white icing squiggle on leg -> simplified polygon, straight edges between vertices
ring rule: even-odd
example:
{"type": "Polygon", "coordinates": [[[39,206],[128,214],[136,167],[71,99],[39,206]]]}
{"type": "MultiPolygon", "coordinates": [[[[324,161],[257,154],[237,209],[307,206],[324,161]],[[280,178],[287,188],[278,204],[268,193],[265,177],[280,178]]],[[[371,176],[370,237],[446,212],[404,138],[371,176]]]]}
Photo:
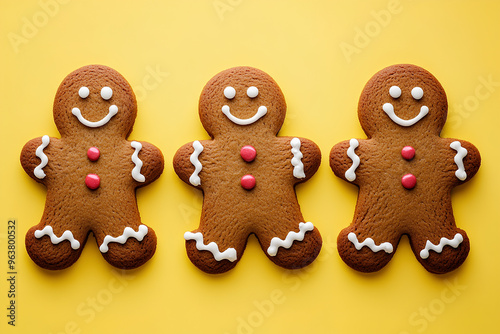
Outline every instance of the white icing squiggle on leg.
{"type": "Polygon", "coordinates": [[[392,253],[393,251],[393,247],[391,243],[389,242],[384,242],[377,246],[372,238],[366,238],[363,242],[359,242],[355,233],[352,232],[348,234],[348,240],[352,242],[357,250],[361,250],[365,245],[367,247],[374,252],[377,252],[382,250],[386,252],[387,253],[392,253]]]}
{"type": "Polygon", "coordinates": [[[195,171],[192,174],[189,179],[190,183],[195,186],[199,186],[201,184],[201,180],[199,176],[199,173],[202,169],[202,165],[200,161],[199,160],[199,156],[203,150],[203,147],[201,143],[197,140],[193,142],[193,146],[194,150],[190,157],[190,161],[193,165],[195,167],[195,171]]]}
{"type": "Polygon", "coordinates": [[[212,253],[216,261],[221,261],[225,259],[230,260],[228,261],[234,262],[237,258],[237,251],[233,248],[227,248],[224,252],[220,252],[218,246],[215,242],[210,242],[209,244],[205,245],[203,241],[203,236],[201,232],[194,233],[190,232],[185,232],[184,237],[185,240],[196,240],[196,248],[201,251],[205,250],[212,253]]]}
{"type": "Polygon", "coordinates": [[[135,149],[135,151],[132,155],[131,159],[135,166],[132,171],[132,176],[136,181],[141,182],[145,182],[145,176],[141,173],[141,169],[143,165],[143,163],[138,156],[139,153],[142,148],[142,144],[141,143],[136,141],[132,141],[131,143],[131,147],[135,149]]]}
{"type": "Polygon", "coordinates": [[[359,146],[359,144],[358,140],[353,138],[349,141],[350,146],[347,151],[347,156],[352,160],[352,164],[350,168],[345,172],[345,176],[347,180],[351,182],[355,180],[356,178],[356,174],[355,172],[358,167],[360,163],[360,159],[359,156],[355,153],[355,149],[359,146]]]}
{"type": "Polygon", "coordinates": [[[455,141],[450,144],[450,147],[456,151],[458,151],[457,152],[454,158],[454,161],[458,168],[455,173],[456,176],[459,180],[464,181],[467,177],[467,175],[464,167],[463,160],[467,154],[468,153],[467,149],[466,149],[462,147],[460,142],[459,141],[455,141]]]}
{"type": "Polygon", "coordinates": [[[132,229],[134,228],[129,227],[125,227],[123,234],[117,237],[113,237],[107,234],[104,239],[102,244],[100,245],[99,249],[102,253],[106,253],[109,249],[108,244],[112,242],[123,244],[125,244],[129,238],[133,237],[140,242],[144,239],[148,232],[148,227],[145,225],[140,225],[137,232],[132,229]]]}
{"type": "Polygon", "coordinates": [[[34,174],[37,178],[41,179],[45,178],[46,174],[44,173],[43,168],[47,165],[48,161],[47,155],[42,151],[49,145],[50,141],[50,137],[48,135],[44,135],[42,138],[42,144],[37,148],[35,153],[37,157],[41,159],[41,163],[37,166],[36,166],[34,170],[34,174]]]}
{"type": "Polygon", "coordinates": [[[426,259],[430,256],[429,251],[432,250],[438,253],[441,253],[445,245],[448,245],[454,248],[457,248],[463,241],[463,236],[459,233],[455,234],[455,235],[453,239],[448,239],[444,237],[441,238],[439,244],[435,245],[428,240],[427,241],[425,247],[420,253],[420,257],[423,259],[426,259]]]}
{"type": "Polygon", "coordinates": [[[314,225],[310,222],[305,223],[301,222],[299,225],[299,232],[290,231],[284,240],[277,237],[272,238],[269,248],[267,249],[267,253],[271,256],[276,256],[278,251],[279,247],[282,247],[287,249],[291,247],[294,241],[301,241],[304,239],[306,231],[311,231],[314,229],[314,225]]]}
{"type": "Polygon", "coordinates": [[[51,226],[46,226],[41,230],[37,230],[34,232],[34,236],[38,239],[42,238],[45,235],[49,235],[50,239],[53,244],[58,244],[64,240],[68,240],[71,244],[71,248],[75,250],[79,248],[80,246],[80,242],[74,238],[72,232],[68,230],[64,231],[60,238],[58,237],[54,234],[53,229],[51,226]]]}
{"type": "Polygon", "coordinates": [[[291,151],[293,155],[293,157],[291,161],[291,163],[294,167],[293,172],[293,176],[296,178],[305,178],[306,176],[304,170],[304,166],[301,160],[302,160],[303,156],[302,152],[300,151],[301,143],[300,139],[295,137],[290,142],[291,147],[292,147],[291,151]]]}

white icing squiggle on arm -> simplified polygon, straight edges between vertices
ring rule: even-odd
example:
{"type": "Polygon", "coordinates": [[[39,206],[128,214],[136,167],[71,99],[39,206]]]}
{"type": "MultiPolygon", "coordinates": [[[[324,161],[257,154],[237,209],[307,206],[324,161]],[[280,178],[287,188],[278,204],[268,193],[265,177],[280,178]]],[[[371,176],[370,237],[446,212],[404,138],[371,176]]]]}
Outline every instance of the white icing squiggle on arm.
{"type": "Polygon", "coordinates": [[[139,153],[142,148],[142,144],[141,143],[136,141],[132,141],[131,143],[131,147],[135,149],[135,151],[132,155],[131,159],[135,166],[132,171],[132,176],[136,181],[141,182],[145,182],[145,176],[141,173],[141,169],[143,165],[143,163],[138,156],[139,153]]]}
{"type": "Polygon", "coordinates": [[[267,249],[267,253],[271,256],[276,256],[278,251],[279,247],[282,247],[287,249],[291,247],[294,241],[301,241],[304,239],[306,231],[311,231],[314,229],[314,225],[310,222],[305,223],[301,222],[299,225],[299,232],[290,231],[284,240],[277,237],[272,238],[269,248],[267,249]]]}
{"type": "Polygon", "coordinates": [[[382,250],[386,252],[387,253],[392,253],[393,251],[393,247],[391,243],[389,242],[384,242],[377,246],[372,238],[367,238],[362,242],[360,244],[355,233],[352,232],[348,234],[348,240],[352,242],[357,250],[363,249],[361,248],[365,246],[367,247],[374,252],[377,252],[382,250]]]}
{"type": "Polygon", "coordinates": [[[302,152],[300,151],[301,143],[300,139],[295,137],[290,142],[291,147],[292,147],[291,151],[293,155],[293,157],[291,161],[291,163],[294,167],[293,172],[293,176],[296,178],[305,178],[306,176],[304,170],[304,166],[301,160],[302,160],[303,156],[302,152]]]}
{"type": "Polygon", "coordinates": [[[227,248],[224,252],[220,252],[218,246],[215,242],[210,242],[209,244],[205,245],[203,241],[203,236],[201,232],[194,233],[190,232],[185,232],[184,237],[186,241],[191,240],[196,240],[196,248],[201,251],[205,250],[212,253],[216,261],[221,261],[225,259],[230,260],[228,261],[234,262],[237,258],[237,251],[233,248],[227,248]]]}
{"type": "Polygon", "coordinates": [[[45,234],[49,236],[52,243],[53,244],[58,244],[64,240],[68,240],[71,244],[71,248],[75,250],[79,248],[80,246],[80,242],[74,238],[72,232],[68,230],[64,231],[60,238],[58,237],[54,234],[53,229],[51,226],[46,226],[41,230],[37,230],[34,232],[34,236],[38,239],[42,238],[45,234]]]}
{"type": "Polygon", "coordinates": [[[426,259],[430,256],[429,251],[432,250],[438,253],[441,253],[445,245],[448,245],[454,248],[457,248],[463,241],[463,237],[460,233],[456,233],[453,239],[448,239],[444,237],[441,238],[439,244],[437,245],[432,244],[428,239],[425,246],[425,248],[420,252],[420,256],[422,259],[426,259]]]}
{"type": "Polygon", "coordinates": [[[36,156],[41,159],[41,163],[37,166],[36,166],[34,170],[34,174],[37,178],[41,179],[45,178],[46,174],[44,173],[43,168],[47,165],[48,161],[48,157],[47,156],[43,151],[49,144],[50,143],[50,139],[48,135],[44,135],[42,138],[42,143],[36,150],[36,156]]]}
{"type": "Polygon", "coordinates": [[[109,251],[108,244],[112,242],[123,244],[125,244],[129,238],[133,237],[139,241],[142,241],[148,232],[148,227],[145,225],[140,225],[137,232],[132,229],[134,228],[129,227],[125,227],[123,234],[117,237],[113,237],[109,235],[106,235],[99,249],[103,254],[109,251]]]}
{"type": "Polygon", "coordinates": [[[203,150],[203,147],[201,143],[197,140],[193,142],[193,146],[194,150],[190,157],[190,161],[193,165],[195,167],[195,171],[192,174],[189,179],[190,183],[195,186],[199,186],[201,184],[201,180],[198,174],[202,169],[202,165],[198,158],[200,154],[203,150]]]}
{"type": "Polygon", "coordinates": [[[467,175],[464,167],[463,160],[466,156],[468,152],[467,149],[466,149],[462,147],[460,142],[459,141],[455,141],[450,144],[450,147],[456,151],[458,151],[457,152],[454,158],[454,161],[458,168],[455,173],[456,176],[459,180],[464,181],[467,177],[467,175]]]}
{"type": "Polygon", "coordinates": [[[359,144],[358,140],[353,138],[349,141],[350,146],[347,151],[347,156],[352,160],[352,164],[350,168],[345,172],[345,176],[347,180],[351,182],[355,180],[356,176],[355,172],[358,167],[360,163],[360,159],[358,155],[355,153],[355,149],[359,146],[359,144]]]}

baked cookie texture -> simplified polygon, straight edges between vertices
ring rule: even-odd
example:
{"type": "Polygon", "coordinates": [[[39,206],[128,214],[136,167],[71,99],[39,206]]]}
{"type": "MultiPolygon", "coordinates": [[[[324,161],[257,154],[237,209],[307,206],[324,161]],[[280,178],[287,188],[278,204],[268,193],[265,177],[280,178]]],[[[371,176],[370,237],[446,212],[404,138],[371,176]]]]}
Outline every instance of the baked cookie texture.
{"type": "Polygon", "coordinates": [[[22,166],[30,177],[47,187],[46,205],[40,223],[30,228],[26,235],[26,249],[32,260],[43,269],[63,269],[69,267],[79,258],[90,232],[94,234],[103,257],[113,266],[125,269],[135,268],[143,264],[153,256],[157,243],[155,231],[142,223],[136,201],[136,188],[147,185],[157,179],[163,171],[164,161],[161,151],[150,143],[126,140],[132,130],[137,113],[137,103],[131,86],[118,72],[106,66],[90,65],[78,69],[67,76],[60,85],[54,100],[53,114],[55,123],[62,138],[45,136],[33,139],[24,146],[20,158],[22,166]]]}
{"type": "Polygon", "coordinates": [[[424,69],[414,65],[402,64],[387,67],[374,75],[365,86],[358,103],[358,118],[368,139],[353,139],[334,145],[330,155],[330,164],[335,175],[358,186],[359,192],[353,220],[350,226],[341,231],[338,237],[338,250],[341,257],[350,267],[362,272],[372,272],[380,270],[390,261],[395,252],[401,236],[405,234],[409,236],[411,247],[417,259],[429,272],[441,274],[454,270],[464,262],[469,252],[469,240],[465,231],[456,227],[451,201],[451,192],[454,187],[469,181],[479,169],[481,160],[480,154],[476,147],[467,141],[439,137],[446,120],[448,107],[445,91],[435,77],[424,69]]]}
{"type": "Polygon", "coordinates": [[[202,92],[199,103],[199,116],[204,127],[212,139],[188,143],[178,150],[173,161],[175,172],[184,182],[203,191],[204,197],[200,224],[197,230],[185,233],[187,255],[199,269],[212,274],[225,272],[233,268],[242,257],[250,233],[256,235],[263,250],[270,260],[282,267],[291,269],[305,267],[317,257],[322,244],[320,233],[312,223],[305,221],[301,213],[294,186],[310,179],[320,166],[321,154],[318,146],[308,139],[296,137],[278,137],[277,134],[284,122],[286,107],[284,96],[276,82],[266,72],[250,67],[235,67],[219,73],[208,82],[202,92]]]}

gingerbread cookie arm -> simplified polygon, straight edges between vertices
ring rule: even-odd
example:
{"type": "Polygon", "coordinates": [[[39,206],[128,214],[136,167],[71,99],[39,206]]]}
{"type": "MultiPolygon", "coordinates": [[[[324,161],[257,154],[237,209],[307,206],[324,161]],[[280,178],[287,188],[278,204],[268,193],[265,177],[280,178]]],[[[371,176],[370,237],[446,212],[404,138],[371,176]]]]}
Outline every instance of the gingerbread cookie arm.
{"type": "Polygon", "coordinates": [[[53,151],[50,146],[54,146],[59,139],[49,137],[47,134],[45,136],[36,138],[31,140],[27,143],[24,146],[21,153],[20,160],[22,166],[26,173],[37,182],[45,184],[48,170],[51,170],[50,165],[53,155],[53,151]]]}
{"type": "Polygon", "coordinates": [[[186,144],[179,148],[174,157],[173,162],[174,169],[177,175],[186,183],[190,185],[201,189],[202,180],[200,173],[204,167],[202,162],[200,156],[210,141],[199,141],[198,140],[186,144]]]}
{"type": "Polygon", "coordinates": [[[449,138],[445,138],[445,143],[446,147],[450,154],[450,156],[453,160],[450,170],[454,176],[451,177],[456,181],[455,184],[460,184],[468,181],[478,172],[481,162],[481,157],[477,148],[472,144],[467,141],[449,138]]]}
{"type": "Polygon", "coordinates": [[[292,172],[293,176],[297,181],[297,183],[304,182],[311,178],[315,174],[319,167],[321,162],[321,152],[319,148],[315,143],[308,139],[296,137],[282,137],[290,151],[290,163],[293,169],[292,172]]]}
{"type": "Polygon", "coordinates": [[[133,166],[131,173],[132,178],[141,186],[146,185],[156,180],[161,174],[164,168],[164,160],[163,155],[157,147],[147,142],[132,141],[130,144],[132,150],[131,159],[133,166]]]}
{"type": "Polygon", "coordinates": [[[357,171],[363,159],[359,152],[359,147],[365,140],[359,140],[354,138],[348,141],[344,141],[337,144],[333,147],[330,153],[330,166],[336,176],[350,182],[358,185],[359,180],[357,171]]]}

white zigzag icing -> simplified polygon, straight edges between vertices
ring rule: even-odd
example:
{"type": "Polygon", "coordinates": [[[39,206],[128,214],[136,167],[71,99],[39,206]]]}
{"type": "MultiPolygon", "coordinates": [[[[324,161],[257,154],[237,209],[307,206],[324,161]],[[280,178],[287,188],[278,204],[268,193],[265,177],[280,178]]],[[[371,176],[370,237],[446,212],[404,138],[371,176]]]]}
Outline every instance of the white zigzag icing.
{"type": "Polygon", "coordinates": [[[195,170],[190,177],[189,180],[192,185],[197,186],[201,184],[201,180],[198,174],[202,169],[202,165],[198,158],[202,151],[203,151],[203,147],[201,143],[197,140],[193,142],[193,146],[194,150],[190,157],[190,161],[193,165],[195,168],[195,170]]]}
{"type": "Polygon", "coordinates": [[[367,247],[374,252],[377,252],[382,250],[386,252],[387,253],[392,253],[393,251],[393,247],[391,243],[389,242],[384,242],[377,246],[372,238],[367,238],[362,242],[360,244],[355,233],[352,232],[348,234],[348,240],[352,242],[357,250],[359,250],[363,247],[365,246],[367,247]]]}
{"type": "Polygon", "coordinates": [[[305,178],[306,176],[304,172],[304,166],[301,160],[302,160],[303,156],[302,152],[300,151],[301,143],[300,139],[295,137],[290,142],[291,147],[292,147],[291,151],[293,155],[293,157],[291,161],[291,163],[294,167],[293,172],[293,176],[296,178],[305,178]]]}
{"type": "Polygon", "coordinates": [[[148,232],[148,227],[145,225],[140,225],[137,232],[132,229],[134,228],[129,227],[125,227],[123,234],[117,237],[113,237],[107,234],[104,239],[102,244],[100,245],[99,249],[102,253],[106,253],[109,250],[108,245],[109,243],[114,242],[122,244],[125,244],[130,237],[136,238],[139,242],[142,241],[148,232]]]}
{"type": "Polygon", "coordinates": [[[448,245],[454,248],[457,248],[463,241],[463,236],[459,233],[455,234],[455,235],[453,239],[448,239],[444,237],[441,238],[439,244],[435,245],[428,240],[427,241],[425,247],[420,253],[420,257],[423,259],[426,259],[430,256],[429,251],[432,250],[438,253],[441,253],[445,245],[448,245]]]}
{"type": "Polygon", "coordinates": [[[34,232],[34,236],[38,239],[44,237],[42,236],[47,235],[51,238],[50,239],[53,244],[58,244],[64,240],[68,240],[71,244],[71,248],[77,250],[80,246],[80,242],[74,238],[74,237],[71,231],[67,230],[65,230],[61,236],[62,237],[58,237],[54,234],[53,229],[51,226],[46,226],[41,230],[37,230],[34,232]]]}
{"type": "Polygon", "coordinates": [[[450,144],[450,147],[456,151],[458,151],[457,152],[454,158],[454,161],[458,168],[455,173],[456,176],[459,180],[464,181],[467,177],[467,175],[464,167],[463,160],[467,154],[468,153],[467,149],[466,149],[462,147],[460,142],[459,141],[455,141],[450,144]]]}
{"type": "Polygon", "coordinates": [[[209,244],[205,245],[203,241],[203,236],[201,232],[191,233],[193,232],[185,232],[184,236],[185,240],[196,240],[196,248],[201,251],[204,250],[209,251],[214,255],[215,260],[220,261],[226,259],[233,262],[237,259],[237,251],[233,248],[227,248],[224,252],[220,252],[218,246],[215,242],[210,242],[209,244]]]}
{"type": "Polygon", "coordinates": [[[42,151],[49,145],[50,141],[50,137],[48,135],[44,135],[42,138],[42,145],[38,146],[35,153],[37,157],[41,159],[41,163],[37,166],[36,166],[34,170],[34,174],[37,178],[41,179],[45,178],[46,174],[44,173],[43,168],[47,165],[48,161],[47,155],[42,151]]]}
{"type": "Polygon", "coordinates": [[[132,141],[131,143],[131,147],[135,149],[134,153],[133,153],[131,158],[133,163],[135,164],[135,166],[132,171],[132,176],[136,181],[141,182],[145,182],[145,176],[141,173],[141,169],[143,165],[143,164],[142,160],[137,156],[142,148],[142,144],[141,143],[136,141],[132,141]]]}
{"type": "Polygon", "coordinates": [[[353,138],[349,141],[350,146],[347,151],[347,153],[348,157],[352,160],[352,164],[350,168],[345,172],[345,176],[347,180],[351,182],[355,180],[356,176],[355,172],[358,167],[360,163],[360,159],[358,155],[355,153],[355,149],[359,146],[359,144],[358,140],[353,138]]]}
{"type": "Polygon", "coordinates": [[[271,256],[276,256],[278,251],[279,247],[283,247],[287,249],[291,247],[294,241],[301,241],[304,239],[306,231],[311,231],[314,229],[314,225],[310,222],[305,223],[301,222],[299,225],[299,232],[290,231],[287,235],[285,239],[283,240],[277,237],[272,238],[269,248],[267,249],[267,253],[271,256]]]}

